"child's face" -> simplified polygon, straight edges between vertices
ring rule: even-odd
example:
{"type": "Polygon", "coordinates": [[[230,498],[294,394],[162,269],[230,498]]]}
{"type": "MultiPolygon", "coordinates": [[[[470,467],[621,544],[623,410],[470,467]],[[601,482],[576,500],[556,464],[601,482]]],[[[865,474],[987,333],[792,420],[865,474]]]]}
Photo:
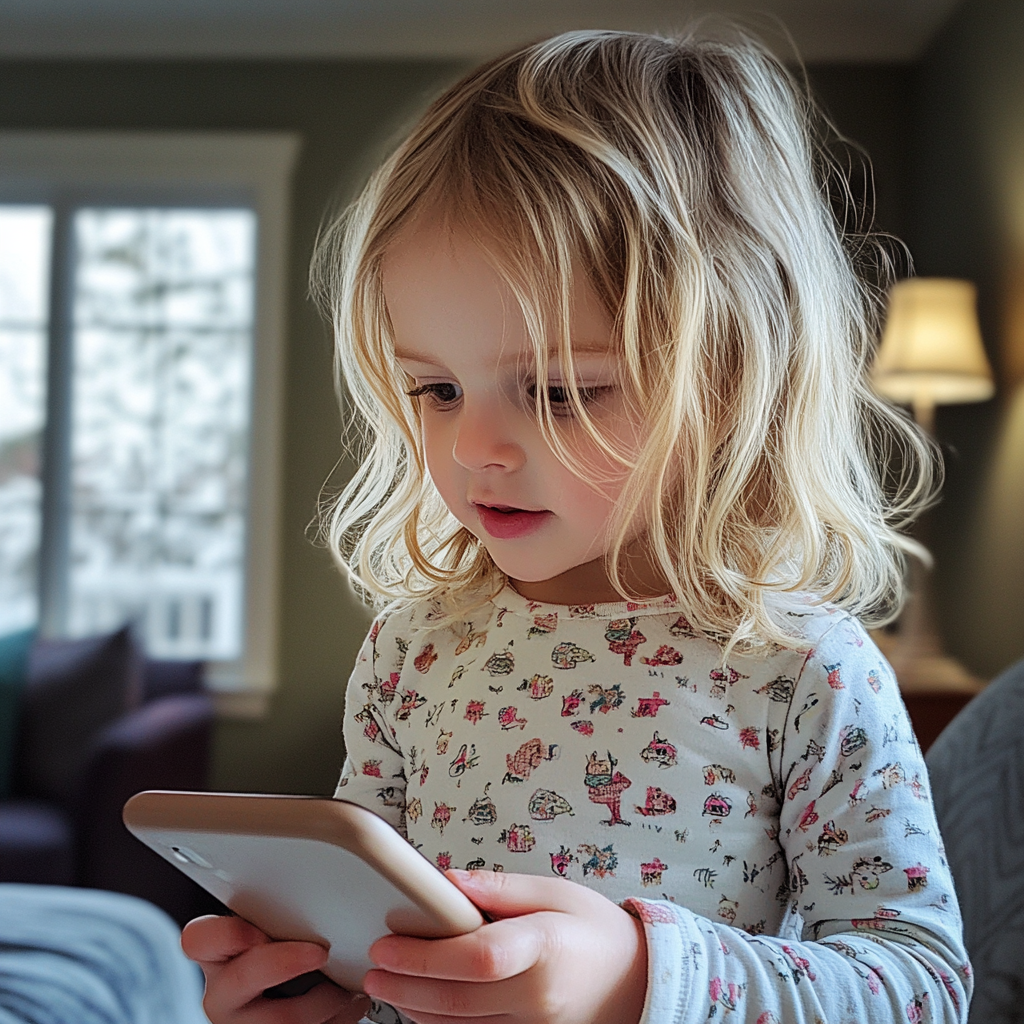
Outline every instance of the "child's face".
{"type": "MultiPolygon", "coordinates": [[[[524,596],[559,603],[585,603],[619,598],[606,577],[602,559],[610,544],[608,526],[627,471],[600,451],[570,415],[556,353],[552,352],[547,381],[537,384],[524,317],[512,293],[468,235],[447,232],[428,222],[405,233],[389,252],[384,267],[384,292],[395,335],[397,361],[414,380],[421,414],[424,450],[431,479],[453,515],[482,542],[492,557],[524,596]],[[559,431],[584,466],[592,468],[600,488],[583,481],[560,462],[543,438],[535,417],[535,387],[547,386],[559,431]]],[[[627,413],[617,381],[617,362],[608,315],[582,279],[572,298],[572,338],[578,386],[594,419],[629,452],[637,450],[641,425],[627,413]]],[[[628,583],[652,595],[663,592],[649,573],[632,572],[628,583]]]]}

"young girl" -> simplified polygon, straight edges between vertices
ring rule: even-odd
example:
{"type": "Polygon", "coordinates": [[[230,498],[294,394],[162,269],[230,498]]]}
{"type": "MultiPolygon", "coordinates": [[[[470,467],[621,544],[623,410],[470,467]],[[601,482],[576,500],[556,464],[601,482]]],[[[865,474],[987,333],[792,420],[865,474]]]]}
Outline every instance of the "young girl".
{"type": "MultiPolygon", "coordinates": [[[[333,513],[331,540],[353,579],[383,605],[349,681],[345,727],[347,758],[337,795],[377,810],[495,919],[470,936],[432,941],[392,936],[375,943],[365,991],[422,1024],[495,1018],[564,1024],[661,1022],[964,1021],[971,987],[955,895],[929,799],[927,774],[891,672],[854,614],[879,622],[899,602],[902,555],[912,546],[896,531],[930,490],[926,444],[867,390],[864,371],[875,329],[869,290],[858,283],[819,182],[802,99],[783,68],[755,44],[583,31],[559,36],[489,63],[442,95],[322,245],[316,272],[333,308],[342,379],[367,427],[368,453],[333,513]],[[904,490],[886,494],[877,463],[894,441],[903,449],[904,490]]],[[[261,990],[323,963],[318,946],[274,942],[238,920],[206,918],[185,929],[184,946],[206,969],[211,1021],[354,1021],[368,1004],[328,984],[277,1002],[261,990]]]]}

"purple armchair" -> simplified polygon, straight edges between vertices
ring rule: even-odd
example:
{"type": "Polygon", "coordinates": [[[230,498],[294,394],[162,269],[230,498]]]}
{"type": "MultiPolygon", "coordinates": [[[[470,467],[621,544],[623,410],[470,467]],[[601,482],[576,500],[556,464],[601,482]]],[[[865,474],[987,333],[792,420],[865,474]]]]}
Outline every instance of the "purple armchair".
{"type": "Polygon", "coordinates": [[[152,901],[181,923],[210,909],[210,899],[197,886],[132,837],[121,824],[121,807],[130,796],[143,789],[205,789],[207,784],[213,721],[213,701],[202,689],[202,663],[158,661],[142,658],[126,629],[110,636],[80,641],[38,641],[33,650],[20,713],[11,794],[0,803],[0,882],[24,882],[83,886],[122,892],[152,901]]]}

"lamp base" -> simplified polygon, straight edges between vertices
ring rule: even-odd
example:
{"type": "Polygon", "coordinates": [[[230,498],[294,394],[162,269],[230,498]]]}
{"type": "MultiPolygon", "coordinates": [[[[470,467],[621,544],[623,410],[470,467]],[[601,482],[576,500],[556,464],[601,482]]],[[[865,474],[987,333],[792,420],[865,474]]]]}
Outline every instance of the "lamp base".
{"type": "Polygon", "coordinates": [[[876,630],[870,634],[893,668],[901,693],[976,694],[984,688],[987,681],[977,677],[958,661],[946,654],[933,611],[930,573],[914,558],[909,565],[909,595],[894,631],[876,630]]]}
{"type": "Polygon", "coordinates": [[[930,633],[911,635],[875,630],[870,634],[894,670],[901,692],[945,692],[978,693],[985,687],[985,681],[974,675],[957,660],[943,653],[937,638],[930,633]]]}

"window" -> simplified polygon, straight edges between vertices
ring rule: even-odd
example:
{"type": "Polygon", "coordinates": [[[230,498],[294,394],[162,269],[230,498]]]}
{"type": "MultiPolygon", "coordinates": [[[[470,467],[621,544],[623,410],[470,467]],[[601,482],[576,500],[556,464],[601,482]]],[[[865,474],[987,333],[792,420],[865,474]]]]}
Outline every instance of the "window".
{"type": "Polygon", "coordinates": [[[0,144],[0,632],[37,622],[51,635],[88,636],[133,620],[151,655],[207,659],[209,678],[238,712],[257,713],[273,684],[276,653],[276,567],[282,287],[288,180],[297,145],[289,136],[9,133],[0,144]]]}
{"type": "Polygon", "coordinates": [[[47,206],[0,206],[0,634],[35,624],[38,616],[37,584],[41,491],[39,475],[42,431],[45,421],[45,387],[48,279],[52,212],[47,206]]]}

